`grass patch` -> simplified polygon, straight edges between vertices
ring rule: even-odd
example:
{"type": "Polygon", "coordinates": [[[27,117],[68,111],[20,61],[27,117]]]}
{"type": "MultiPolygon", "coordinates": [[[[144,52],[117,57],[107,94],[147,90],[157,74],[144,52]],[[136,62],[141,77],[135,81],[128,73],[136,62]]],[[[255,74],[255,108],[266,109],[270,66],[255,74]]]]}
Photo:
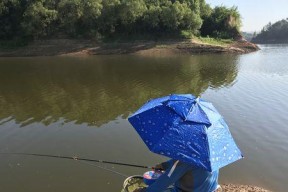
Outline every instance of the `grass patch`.
{"type": "Polygon", "coordinates": [[[193,35],[192,31],[188,30],[183,30],[180,32],[180,36],[185,39],[192,39],[190,38],[194,36],[193,35]]]}
{"type": "Polygon", "coordinates": [[[211,45],[227,46],[229,45],[234,42],[233,41],[232,39],[222,39],[207,37],[193,37],[193,39],[195,39],[201,42],[202,43],[203,43],[211,45]]]}

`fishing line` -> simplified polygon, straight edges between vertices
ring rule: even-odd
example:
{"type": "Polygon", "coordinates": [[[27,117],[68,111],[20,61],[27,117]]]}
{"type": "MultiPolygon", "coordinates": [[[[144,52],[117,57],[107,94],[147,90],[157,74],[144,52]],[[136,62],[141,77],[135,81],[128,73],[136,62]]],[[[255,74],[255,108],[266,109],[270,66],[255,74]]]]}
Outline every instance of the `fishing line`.
{"type": "MultiPolygon", "coordinates": [[[[105,163],[107,162],[105,161],[97,160],[87,159],[75,157],[60,156],[54,155],[35,154],[25,153],[0,153],[0,155],[15,155],[32,156],[43,157],[58,158],[65,159],[74,160],[80,163],[92,166],[93,167],[99,168],[110,172],[126,178],[129,177],[129,176],[114,170],[94,164],[87,162],[88,161],[96,162],[101,163],[105,163]]],[[[127,164],[127,165],[123,163],[112,162],[108,162],[107,164],[113,164],[120,165],[131,166],[127,164]]],[[[135,165],[130,165],[132,166],[134,167],[135,165]]]]}
{"type": "Polygon", "coordinates": [[[113,173],[123,177],[125,178],[129,177],[129,176],[117,171],[104,167],[94,164],[83,161],[82,162],[81,160],[77,162],[81,163],[86,164],[91,166],[99,168],[113,173]]]}

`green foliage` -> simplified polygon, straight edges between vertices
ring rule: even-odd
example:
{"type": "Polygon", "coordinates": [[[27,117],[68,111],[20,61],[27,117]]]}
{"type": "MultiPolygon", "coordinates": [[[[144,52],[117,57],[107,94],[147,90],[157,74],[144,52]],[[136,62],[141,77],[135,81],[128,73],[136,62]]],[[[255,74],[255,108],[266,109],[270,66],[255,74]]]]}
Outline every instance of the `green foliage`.
{"type": "Polygon", "coordinates": [[[183,16],[181,23],[181,29],[186,29],[190,30],[196,34],[199,29],[200,29],[202,24],[202,20],[199,14],[197,14],[189,9],[184,7],[184,11],[183,16]]]}
{"type": "Polygon", "coordinates": [[[264,26],[262,30],[257,36],[252,39],[252,42],[259,43],[288,43],[288,18],[286,19],[284,19],[273,24],[269,23],[265,26],[264,26]]]}
{"type": "Polygon", "coordinates": [[[18,0],[2,0],[0,3],[0,16],[4,16],[2,15],[9,13],[10,9],[13,7],[19,6],[20,5],[20,1],[18,0]]]}
{"type": "Polygon", "coordinates": [[[211,15],[213,10],[210,6],[210,5],[205,2],[205,0],[200,0],[200,15],[203,20],[205,20],[211,15]]]}
{"type": "Polygon", "coordinates": [[[146,5],[144,1],[145,0],[136,0],[138,1],[132,0],[122,0],[121,3],[120,7],[119,16],[121,22],[124,26],[127,25],[135,23],[139,18],[143,16],[144,13],[147,9],[146,5]]]}
{"type": "Polygon", "coordinates": [[[144,21],[146,21],[146,23],[154,28],[161,27],[163,32],[164,31],[176,31],[187,30],[196,31],[201,27],[202,21],[200,15],[191,9],[188,3],[184,2],[176,1],[177,2],[173,3],[170,1],[163,1],[162,4],[154,5],[150,6],[147,11],[145,16],[144,17],[144,21]]]}
{"type": "Polygon", "coordinates": [[[150,5],[146,12],[145,13],[143,18],[143,22],[144,22],[146,26],[149,26],[149,28],[154,29],[156,29],[160,27],[161,19],[162,10],[160,6],[158,5],[150,5]]]}
{"type": "Polygon", "coordinates": [[[192,36],[193,38],[194,34],[189,30],[182,30],[180,34],[181,36],[182,37],[186,39],[191,39],[192,36]]]}
{"type": "Polygon", "coordinates": [[[0,5],[0,39],[12,39],[20,35],[20,24],[22,19],[23,11],[23,7],[25,7],[25,3],[21,3],[20,0],[1,0],[0,5]]]}
{"type": "Polygon", "coordinates": [[[75,36],[78,34],[87,34],[94,30],[97,30],[96,25],[97,27],[96,22],[97,18],[101,15],[102,5],[102,0],[72,0],[74,1],[68,0],[61,0],[58,6],[59,16],[60,29],[69,35],[75,36]]]}
{"type": "Polygon", "coordinates": [[[103,0],[102,3],[102,10],[101,14],[97,20],[97,25],[96,25],[99,32],[103,34],[112,34],[115,32],[118,21],[119,20],[118,15],[120,3],[120,0],[103,0]]]}
{"type": "Polygon", "coordinates": [[[38,38],[42,36],[47,36],[52,26],[51,25],[57,18],[57,11],[55,10],[50,10],[43,5],[44,0],[40,0],[42,1],[37,1],[33,2],[28,6],[23,15],[23,20],[21,24],[23,29],[24,34],[27,36],[32,36],[36,38],[38,38]]]}
{"type": "Polygon", "coordinates": [[[162,7],[162,12],[161,19],[163,23],[163,25],[169,29],[170,30],[176,30],[180,24],[181,16],[182,18],[181,9],[181,4],[178,2],[174,3],[175,4],[170,3],[169,5],[165,6],[162,7]]]}
{"type": "Polygon", "coordinates": [[[0,3],[0,26],[0,39],[12,39],[16,37],[27,37],[37,39],[45,37],[58,36],[65,37],[69,36],[76,37],[94,37],[103,36],[105,37],[137,35],[148,35],[157,37],[173,35],[178,33],[181,37],[181,31],[186,31],[192,35],[198,35],[200,28],[202,34],[211,36],[230,37],[232,33],[236,33],[240,26],[240,16],[236,8],[217,7],[213,9],[203,0],[59,0],[55,1],[51,0],[2,0],[0,3]]]}
{"type": "Polygon", "coordinates": [[[224,47],[229,45],[234,41],[231,39],[222,39],[212,38],[208,36],[209,37],[202,37],[198,38],[199,41],[205,44],[216,45],[224,46],[224,47]]]}
{"type": "Polygon", "coordinates": [[[241,17],[239,12],[238,11],[237,7],[233,7],[229,8],[223,6],[219,6],[214,8],[210,15],[206,15],[206,19],[205,19],[201,29],[201,34],[204,36],[209,36],[221,38],[237,38],[240,34],[239,30],[241,26],[241,17]]]}

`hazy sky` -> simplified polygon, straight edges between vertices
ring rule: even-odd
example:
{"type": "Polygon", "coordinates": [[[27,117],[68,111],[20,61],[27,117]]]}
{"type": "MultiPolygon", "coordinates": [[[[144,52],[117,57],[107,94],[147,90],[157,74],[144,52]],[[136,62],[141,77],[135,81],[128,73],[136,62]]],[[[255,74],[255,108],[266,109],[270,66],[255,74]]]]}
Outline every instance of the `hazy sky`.
{"type": "Polygon", "coordinates": [[[240,11],[242,18],[242,31],[251,32],[256,31],[260,31],[263,27],[265,25],[269,23],[270,22],[275,22],[282,19],[288,18],[288,0],[207,0],[205,1],[213,7],[217,5],[223,5],[228,6],[230,7],[234,5],[237,6],[239,11],[240,11]]]}

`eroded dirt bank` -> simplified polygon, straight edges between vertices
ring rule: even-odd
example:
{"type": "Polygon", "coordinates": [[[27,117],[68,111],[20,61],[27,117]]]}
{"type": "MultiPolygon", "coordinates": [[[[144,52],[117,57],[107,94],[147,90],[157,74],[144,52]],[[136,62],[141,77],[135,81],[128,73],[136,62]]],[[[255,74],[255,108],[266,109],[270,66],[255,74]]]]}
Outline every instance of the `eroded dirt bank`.
{"type": "Polygon", "coordinates": [[[192,54],[215,53],[222,53],[243,54],[253,52],[259,50],[258,46],[249,42],[245,41],[235,41],[229,44],[225,45],[212,45],[199,42],[194,42],[193,40],[177,41],[145,41],[139,41],[123,43],[116,42],[112,43],[100,43],[90,40],[81,40],[59,39],[53,40],[41,40],[35,41],[24,47],[13,49],[0,49],[0,56],[5,57],[17,57],[40,56],[74,55],[100,55],[123,54],[158,55],[156,54],[192,54]]]}

